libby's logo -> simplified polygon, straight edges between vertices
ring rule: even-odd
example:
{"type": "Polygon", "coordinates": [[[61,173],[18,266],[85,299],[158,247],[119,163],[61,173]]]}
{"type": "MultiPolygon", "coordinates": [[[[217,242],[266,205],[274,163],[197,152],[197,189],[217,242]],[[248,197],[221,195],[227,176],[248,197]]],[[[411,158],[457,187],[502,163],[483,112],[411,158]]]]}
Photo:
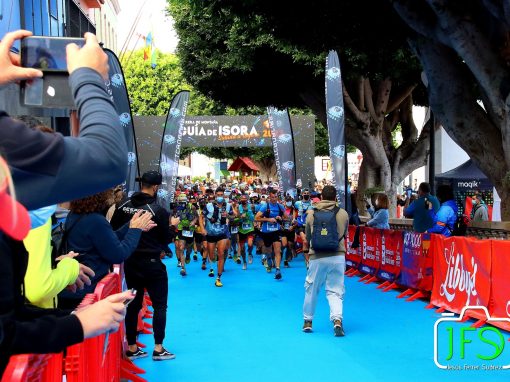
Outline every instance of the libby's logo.
{"type": "Polygon", "coordinates": [[[446,247],[444,255],[447,265],[447,273],[444,281],[440,286],[440,295],[445,297],[450,302],[454,300],[457,291],[466,293],[467,297],[466,305],[469,305],[470,297],[477,295],[476,286],[476,275],[478,266],[474,258],[471,258],[471,266],[472,272],[466,268],[463,254],[459,253],[455,253],[455,244],[453,242],[449,251],[446,247]]]}

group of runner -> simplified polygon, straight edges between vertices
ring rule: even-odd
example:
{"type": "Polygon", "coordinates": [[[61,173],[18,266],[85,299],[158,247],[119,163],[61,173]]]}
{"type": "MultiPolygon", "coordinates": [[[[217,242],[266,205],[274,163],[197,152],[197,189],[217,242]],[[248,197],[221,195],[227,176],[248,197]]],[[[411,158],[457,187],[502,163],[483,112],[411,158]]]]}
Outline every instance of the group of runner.
{"type": "Polygon", "coordinates": [[[280,267],[283,256],[284,267],[289,267],[289,262],[303,251],[306,264],[308,264],[308,247],[304,230],[307,210],[312,209],[311,195],[309,189],[303,189],[296,201],[290,196],[280,197],[277,189],[268,188],[265,195],[245,189],[236,189],[220,186],[214,190],[197,188],[182,190],[176,197],[176,201],[170,205],[170,213],[179,219],[175,244],[177,264],[183,277],[187,275],[186,265],[190,263],[192,258],[196,262],[200,253],[202,262],[201,269],[205,271],[209,268],[209,277],[216,277],[215,284],[218,288],[223,286],[221,279],[226,259],[231,258],[238,264],[242,264],[242,269],[246,271],[248,264],[253,264],[253,252],[263,255],[261,260],[268,273],[275,269],[275,280],[282,280],[280,267]],[[217,264],[216,274],[213,267],[213,263],[217,264]]]}

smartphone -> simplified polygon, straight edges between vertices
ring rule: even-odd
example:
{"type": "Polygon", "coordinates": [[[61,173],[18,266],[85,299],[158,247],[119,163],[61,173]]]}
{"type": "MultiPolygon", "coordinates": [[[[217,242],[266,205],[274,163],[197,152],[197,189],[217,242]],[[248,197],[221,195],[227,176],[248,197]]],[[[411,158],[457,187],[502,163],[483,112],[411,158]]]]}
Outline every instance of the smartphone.
{"type": "Polygon", "coordinates": [[[21,39],[21,65],[22,67],[39,69],[46,72],[67,72],[66,46],[71,43],[77,44],[80,48],[84,46],[85,42],[85,38],[71,38],[59,37],[37,36],[32,36],[21,39]]]}
{"type": "MultiPolygon", "coordinates": [[[[134,297],[131,299],[127,299],[124,301],[124,305],[127,307],[134,299],[134,297]]],[[[132,288],[130,291],[133,296],[136,296],[137,291],[135,290],[137,289],[132,288]]]]}

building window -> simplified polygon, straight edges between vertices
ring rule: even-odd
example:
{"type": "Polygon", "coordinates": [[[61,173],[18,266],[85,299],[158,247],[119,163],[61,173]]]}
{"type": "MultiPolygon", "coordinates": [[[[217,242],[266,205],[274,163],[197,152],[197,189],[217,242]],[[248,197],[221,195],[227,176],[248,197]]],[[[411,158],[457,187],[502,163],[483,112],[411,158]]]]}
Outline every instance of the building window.
{"type": "Polygon", "coordinates": [[[322,159],[322,171],[328,171],[329,167],[330,161],[329,159],[322,159]]]}

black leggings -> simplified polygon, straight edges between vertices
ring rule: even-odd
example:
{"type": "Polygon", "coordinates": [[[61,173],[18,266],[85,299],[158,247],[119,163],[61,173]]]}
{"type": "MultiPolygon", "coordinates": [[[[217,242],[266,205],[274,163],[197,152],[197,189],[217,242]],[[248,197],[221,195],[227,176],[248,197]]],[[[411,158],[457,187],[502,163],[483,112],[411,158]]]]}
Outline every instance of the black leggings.
{"type": "Polygon", "coordinates": [[[128,288],[133,288],[137,290],[136,297],[128,306],[125,320],[127,341],[130,346],[136,344],[138,316],[141,309],[144,295],[144,289],[146,289],[152,302],[154,311],[153,320],[153,328],[155,344],[162,344],[165,336],[166,318],[168,291],[168,280],[166,268],[159,258],[152,259],[144,258],[137,258],[135,253],[125,263],[125,277],[128,288]]]}

